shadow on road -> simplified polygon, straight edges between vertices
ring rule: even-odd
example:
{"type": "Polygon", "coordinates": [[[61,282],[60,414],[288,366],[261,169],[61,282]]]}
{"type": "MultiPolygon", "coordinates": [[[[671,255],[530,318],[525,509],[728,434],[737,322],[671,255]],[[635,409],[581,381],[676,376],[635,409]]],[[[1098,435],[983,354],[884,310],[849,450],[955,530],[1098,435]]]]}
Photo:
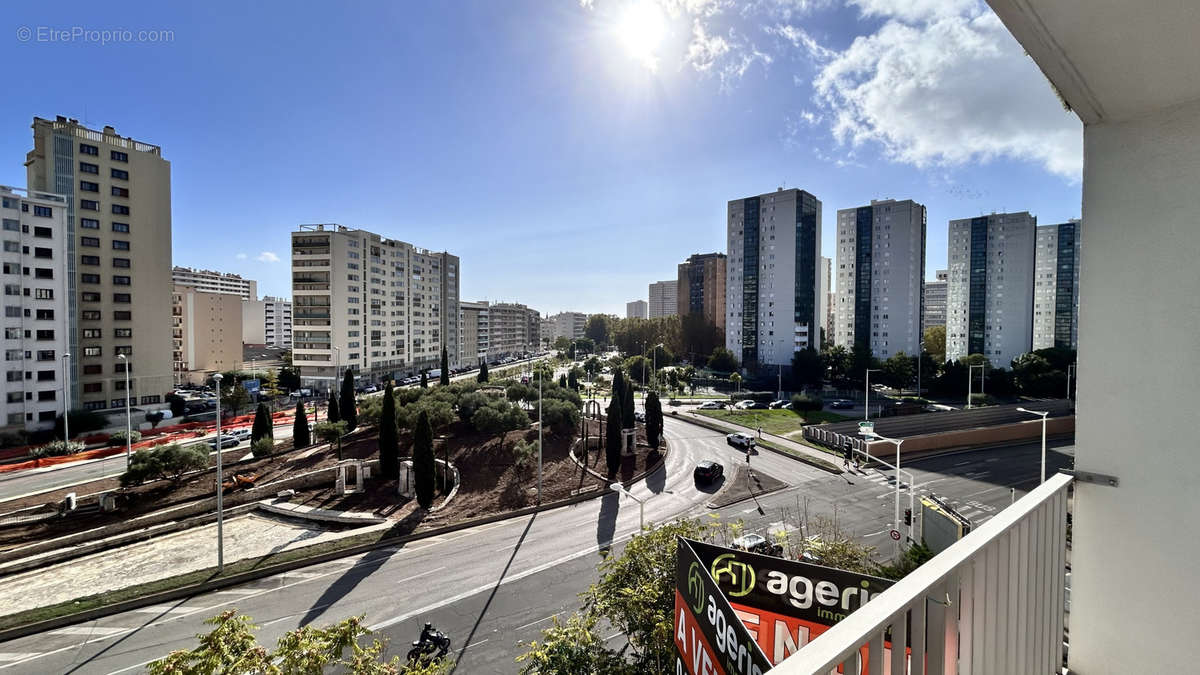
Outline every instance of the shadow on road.
{"type": "Polygon", "coordinates": [[[462,641],[462,645],[455,659],[455,665],[450,672],[454,673],[457,669],[457,664],[461,662],[467,646],[473,644],[473,639],[495,596],[520,549],[537,517],[536,511],[531,516],[514,547],[509,559],[498,578],[466,638],[462,641]]]}
{"type": "Polygon", "coordinates": [[[386,563],[394,553],[402,550],[402,546],[394,551],[387,549],[367,554],[364,558],[350,567],[337,579],[330,584],[315,601],[299,622],[300,626],[308,625],[320,617],[326,609],[347,595],[363,581],[386,563]]]}
{"type": "Polygon", "coordinates": [[[614,492],[609,492],[602,497],[597,526],[597,543],[603,554],[610,548],[615,530],[619,506],[620,495],[614,492]]]}
{"type": "Polygon", "coordinates": [[[645,479],[645,483],[648,489],[654,494],[661,494],[665,488],[666,474],[666,466],[664,462],[664,465],[647,475],[645,479]]]}

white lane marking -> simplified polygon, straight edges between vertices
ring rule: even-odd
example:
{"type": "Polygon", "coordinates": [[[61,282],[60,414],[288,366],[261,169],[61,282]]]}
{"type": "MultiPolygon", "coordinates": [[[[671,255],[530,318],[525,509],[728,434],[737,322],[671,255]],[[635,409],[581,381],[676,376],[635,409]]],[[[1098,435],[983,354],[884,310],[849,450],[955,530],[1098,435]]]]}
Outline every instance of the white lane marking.
{"type": "Polygon", "coordinates": [[[519,631],[543,622],[553,618],[557,616],[557,613],[545,617],[537,620],[523,625],[516,628],[517,631],[519,631]]]}
{"type": "Polygon", "coordinates": [[[130,610],[136,613],[159,614],[189,614],[210,609],[212,607],[186,607],[167,605],[153,605],[132,610],[130,610]]]}
{"type": "Polygon", "coordinates": [[[240,588],[238,589],[230,589],[215,591],[212,594],[219,595],[235,595],[239,596],[252,594],[257,592],[262,589],[244,588],[240,588]]]}
{"type": "Polygon", "coordinates": [[[756,511],[758,507],[752,507],[743,510],[742,513],[751,513],[756,511]]]}
{"type": "Polygon", "coordinates": [[[468,645],[464,649],[464,651],[471,648],[482,644],[488,642],[491,638],[485,638],[485,639],[478,641],[468,645]]]}
{"type": "Polygon", "coordinates": [[[445,569],[447,568],[443,566],[425,572],[401,579],[398,580],[394,583],[401,583],[409,581],[429,575],[445,569]]]}
{"type": "MultiPolygon", "coordinates": [[[[311,572],[289,571],[279,576],[303,579],[310,579],[319,578],[333,572],[322,573],[316,572],[311,572]]],[[[333,571],[341,571],[346,568],[340,568],[333,571]]]]}
{"type": "Polygon", "coordinates": [[[965,461],[961,462],[952,465],[956,467],[964,466],[974,463],[970,460],[965,461]]]}
{"type": "Polygon", "coordinates": [[[623,632],[619,632],[604,638],[604,642],[606,642],[611,641],[611,640],[620,636],[624,635],[624,633],[623,632]]]}
{"type": "MultiPolygon", "coordinates": [[[[17,662],[29,659],[29,658],[39,656],[39,653],[18,653],[0,652],[0,662],[17,661],[17,662]]],[[[16,665],[15,663],[11,665],[16,665]]]]}
{"type": "Polygon", "coordinates": [[[883,534],[888,532],[890,530],[880,530],[880,531],[864,535],[863,536],[864,538],[876,536],[883,534]]]}
{"type": "Polygon", "coordinates": [[[71,626],[59,629],[48,631],[49,634],[62,635],[105,636],[125,632],[131,629],[120,627],[110,627],[79,625],[77,626],[71,626]]]}

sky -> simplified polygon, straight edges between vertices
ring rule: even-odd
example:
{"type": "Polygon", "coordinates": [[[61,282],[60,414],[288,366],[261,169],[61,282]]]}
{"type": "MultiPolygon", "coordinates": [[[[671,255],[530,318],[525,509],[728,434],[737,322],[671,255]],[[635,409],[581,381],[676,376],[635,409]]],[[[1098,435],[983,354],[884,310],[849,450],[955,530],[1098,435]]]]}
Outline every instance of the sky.
{"type": "Polygon", "coordinates": [[[239,273],[259,281],[259,295],[290,296],[289,233],[302,223],[338,223],[460,256],[462,299],[523,302],[547,314],[565,310],[624,314],[624,302],[646,298],[648,283],[676,277],[676,264],[692,253],[724,251],[726,202],[787,187],[807,190],[823,202],[822,255],[834,257],[836,211],[886,198],[913,199],[928,206],[927,279],[945,265],[947,220],[995,212],[1029,210],[1045,225],[1080,216],[1083,127],[988,7],[979,0],[463,0],[334,3],[333,2],[23,3],[7,8],[8,38],[0,41],[0,56],[13,73],[0,112],[0,184],[23,186],[33,118],[63,115],[161,146],[172,167],[173,264],[239,273]]]}

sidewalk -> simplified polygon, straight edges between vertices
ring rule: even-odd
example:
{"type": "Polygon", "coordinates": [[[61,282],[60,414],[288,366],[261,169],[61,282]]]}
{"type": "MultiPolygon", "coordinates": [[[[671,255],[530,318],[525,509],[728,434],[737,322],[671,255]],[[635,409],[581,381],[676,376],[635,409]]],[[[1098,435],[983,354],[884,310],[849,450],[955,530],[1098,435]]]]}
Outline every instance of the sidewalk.
{"type": "MultiPolygon", "coordinates": [[[[782,436],[763,432],[762,438],[786,449],[791,453],[827,464],[837,465],[840,461],[837,456],[821,451],[782,436]]],[[[721,428],[730,432],[746,433],[751,436],[758,438],[757,429],[698,414],[693,411],[688,411],[677,416],[689,420],[696,420],[705,425],[721,428]]]]}

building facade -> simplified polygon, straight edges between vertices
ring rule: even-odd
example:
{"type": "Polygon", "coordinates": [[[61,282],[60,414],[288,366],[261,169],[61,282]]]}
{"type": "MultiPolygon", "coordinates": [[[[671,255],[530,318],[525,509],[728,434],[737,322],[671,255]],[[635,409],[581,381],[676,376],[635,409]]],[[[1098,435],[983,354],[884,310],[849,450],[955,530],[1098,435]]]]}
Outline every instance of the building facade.
{"type": "Polygon", "coordinates": [[[270,296],[264,296],[261,300],[251,299],[243,301],[241,306],[243,341],[246,345],[271,346],[287,349],[292,348],[292,303],[287,299],[270,296]]]}
{"type": "Polygon", "coordinates": [[[551,342],[559,337],[565,337],[573,339],[584,337],[588,316],[584,313],[567,311],[550,316],[546,319],[554,324],[548,337],[551,342]]]}
{"type": "Polygon", "coordinates": [[[855,345],[867,346],[875,357],[885,359],[900,352],[915,356],[920,348],[923,312],[923,286],[925,259],[926,207],[911,200],[871,200],[871,205],[839,210],[837,218],[837,294],[835,306],[835,344],[850,350],[855,345]]]}
{"type": "Polygon", "coordinates": [[[479,302],[460,301],[459,308],[460,329],[459,333],[461,346],[459,352],[462,365],[474,366],[487,358],[489,346],[489,303],[485,301],[479,302]]]}
{"type": "Polygon", "coordinates": [[[832,258],[821,257],[821,273],[820,306],[819,315],[822,322],[822,340],[828,342],[834,334],[834,328],[835,324],[833,315],[834,301],[832,266],[832,258]]]}
{"type": "Polygon", "coordinates": [[[68,249],[67,202],[63,196],[0,186],[0,215],[3,221],[3,248],[0,252],[4,289],[4,315],[5,395],[3,431],[52,429],[56,419],[67,408],[69,392],[64,387],[68,386],[69,304],[66,273],[68,249]]]}
{"type": "Polygon", "coordinates": [[[173,364],[177,384],[201,384],[214,373],[242,369],[242,301],[236,294],[202,291],[198,288],[184,285],[174,285],[172,297],[173,364]]]}
{"type": "Polygon", "coordinates": [[[512,303],[493,303],[488,306],[488,324],[487,353],[489,358],[498,358],[523,354],[537,350],[540,345],[540,313],[522,304],[512,303]]]}
{"type": "Polygon", "coordinates": [[[1007,368],[1014,358],[1030,351],[1032,345],[1033,285],[1035,256],[1036,218],[1027,212],[998,214],[950,221],[948,239],[946,358],[952,361],[973,354],[984,354],[993,366],[1007,368]]]}
{"type": "Polygon", "coordinates": [[[681,316],[692,314],[701,314],[724,334],[726,322],[726,298],[727,256],[722,253],[710,253],[706,254],[694,254],[677,266],[677,314],[681,316]]]}
{"type": "Polygon", "coordinates": [[[649,284],[648,293],[648,318],[654,318],[672,316],[677,315],[677,302],[678,292],[677,280],[666,280],[649,284]]]}
{"type": "Polygon", "coordinates": [[[53,120],[33,118],[34,147],[26,157],[27,179],[31,190],[59,193],[66,198],[68,314],[72,321],[68,336],[72,378],[72,405],[91,410],[125,407],[125,371],[128,366],[135,405],[160,404],[173,385],[173,348],[171,318],[171,170],[159,147],[118,135],[111,125],[99,131],[80,126],[76,120],[59,117],[53,120]]]}
{"type": "Polygon", "coordinates": [[[822,322],[819,316],[821,201],[803,190],[781,188],[775,192],[729,202],[727,227],[726,346],[737,356],[743,368],[753,369],[763,366],[790,365],[794,353],[802,349],[819,347],[819,330],[822,322]]]}
{"type": "Polygon", "coordinates": [[[257,299],[257,281],[246,279],[237,274],[175,266],[172,270],[172,280],[174,285],[191,287],[200,292],[232,294],[246,300],[252,300],[257,299]]]}
{"type": "Polygon", "coordinates": [[[935,280],[925,282],[924,305],[924,317],[923,321],[925,329],[932,326],[946,326],[946,320],[947,281],[948,275],[948,270],[937,270],[935,280]]]}
{"type": "Polygon", "coordinates": [[[1064,224],[1038,226],[1035,260],[1033,323],[1033,349],[1054,347],[1076,349],[1078,337],[1079,287],[1079,272],[1081,229],[1081,220],[1073,219],[1064,224]]]}
{"type": "Polygon", "coordinates": [[[400,377],[439,367],[442,348],[446,347],[451,368],[459,364],[459,258],[448,253],[431,251],[363,230],[332,224],[303,225],[291,235],[292,248],[293,362],[304,384],[323,391],[334,385],[344,368],[353,368],[357,376],[374,381],[400,377]]]}
{"type": "Polygon", "coordinates": [[[641,300],[626,302],[626,318],[632,319],[637,318],[644,319],[648,318],[648,302],[641,300]]]}

